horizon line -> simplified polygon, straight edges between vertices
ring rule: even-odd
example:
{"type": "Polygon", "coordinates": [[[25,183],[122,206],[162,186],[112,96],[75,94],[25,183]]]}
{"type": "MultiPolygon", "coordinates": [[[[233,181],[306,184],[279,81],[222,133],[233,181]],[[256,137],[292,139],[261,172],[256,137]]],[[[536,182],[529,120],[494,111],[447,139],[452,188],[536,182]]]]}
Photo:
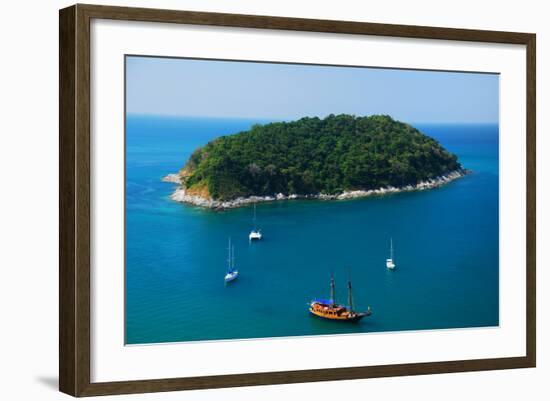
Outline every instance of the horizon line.
{"type": "MultiPolygon", "coordinates": [[[[199,115],[172,114],[154,113],[126,112],[125,116],[159,117],[170,118],[179,118],[183,119],[188,118],[217,119],[248,120],[260,120],[274,122],[283,122],[296,121],[305,118],[317,118],[322,119],[326,118],[329,114],[325,116],[311,115],[307,115],[299,117],[277,117],[255,116],[243,116],[199,115]]],[[[344,114],[359,117],[368,117],[378,115],[388,115],[397,121],[409,124],[470,124],[493,125],[499,125],[499,121],[418,121],[405,121],[395,118],[389,114],[378,113],[361,115],[349,113],[330,113],[337,116],[344,114]]]]}

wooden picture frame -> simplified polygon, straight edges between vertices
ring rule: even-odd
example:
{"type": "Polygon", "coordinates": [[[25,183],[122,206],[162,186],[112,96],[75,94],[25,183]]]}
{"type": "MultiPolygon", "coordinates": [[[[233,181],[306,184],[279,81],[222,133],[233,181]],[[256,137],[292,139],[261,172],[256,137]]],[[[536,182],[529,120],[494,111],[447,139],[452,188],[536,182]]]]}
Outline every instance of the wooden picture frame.
{"type": "Polygon", "coordinates": [[[353,379],[455,372],[534,367],[536,362],[536,346],[535,207],[535,123],[536,119],[535,92],[535,60],[536,34],[351,22],[244,15],[86,5],[79,4],[60,10],[59,21],[60,34],[59,117],[60,130],[59,243],[59,390],[74,396],[87,396],[243,386],[353,379]],[[526,45],[527,94],[527,118],[525,122],[527,135],[527,212],[526,243],[527,257],[525,263],[526,285],[526,356],[514,357],[390,365],[257,373],[112,382],[91,383],[90,376],[91,353],[90,348],[90,209],[90,22],[93,18],[117,20],[172,23],[215,26],[351,34],[526,45]]]}

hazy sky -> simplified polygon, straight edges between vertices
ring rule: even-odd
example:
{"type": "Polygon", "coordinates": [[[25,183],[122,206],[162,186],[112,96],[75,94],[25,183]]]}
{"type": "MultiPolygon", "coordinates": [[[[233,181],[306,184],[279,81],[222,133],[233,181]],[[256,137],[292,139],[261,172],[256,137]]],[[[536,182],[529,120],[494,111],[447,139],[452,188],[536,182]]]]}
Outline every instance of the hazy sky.
{"type": "Polygon", "coordinates": [[[465,123],[498,122],[499,110],[499,76],[494,74],[459,73],[401,70],[301,65],[138,57],[132,56],[126,59],[127,113],[138,114],[279,119],[293,119],[305,116],[320,116],[344,113],[359,115],[386,114],[406,122],[461,122],[465,123]]]}

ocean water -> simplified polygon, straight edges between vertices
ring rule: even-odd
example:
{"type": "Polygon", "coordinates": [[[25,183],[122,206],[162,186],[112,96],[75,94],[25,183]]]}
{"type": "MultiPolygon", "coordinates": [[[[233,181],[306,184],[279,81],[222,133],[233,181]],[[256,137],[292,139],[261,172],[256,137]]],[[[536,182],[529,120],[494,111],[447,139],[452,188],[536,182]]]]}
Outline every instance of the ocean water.
{"type": "Polygon", "coordinates": [[[390,331],[497,326],[499,322],[498,225],[498,125],[416,125],[425,133],[437,139],[448,149],[458,155],[460,162],[473,173],[435,190],[344,201],[289,201],[257,204],[257,218],[265,239],[250,244],[247,237],[252,225],[252,207],[216,212],[174,202],[168,199],[175,185],[161,182],[162,176],[178,171],[195,148],[218,136],[247,129],[259,120],[176,118],[128,116],[126,158],[126,343],[131,344],[390,331]],[[317,297],[328,297],[330,272],[335,276],[337,301],[347,303],[346,283],[351,273],[356,310],[372,307],[373,315],[355,324],[326,321],[309,315],[306,302],[317,297]],[[224,285],[228,236],[234,242],[239,279],[229,285],[224,285]],[[390,272],[385,268],[391,236],[394,241],[396,269],[390,272]]]}

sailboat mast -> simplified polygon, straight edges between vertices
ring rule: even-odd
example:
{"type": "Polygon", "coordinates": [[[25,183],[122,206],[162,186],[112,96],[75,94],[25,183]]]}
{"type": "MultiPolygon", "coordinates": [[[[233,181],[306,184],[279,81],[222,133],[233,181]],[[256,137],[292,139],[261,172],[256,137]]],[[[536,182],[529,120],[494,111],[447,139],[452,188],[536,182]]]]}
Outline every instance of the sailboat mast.
{"type": "Polygon", "coordinates": [[[353,302],[352,291],[352,287],[351,280],[349,280],[348,283],[348,301],[349,311],[352,312],[353,310],[353,302]]]}
{"type": "Polygon", "coordinates": [[[394,239],[390,238],[390,259],[394,260],[393,259],[393,240],[394,239]]]}
{"type": "Polygon", "coordinates": [[[234,246],[232,246],[232,250],[231,263],[231,269],[234,270],[235,266],[235,259],[234,246]]]}
{"type": "Polygon", "coordinates": [[[335,301],[335,286],[333,274],[331,274],[330,287],[330,300],[331,306],[334,306],[336,302],[335,301]]]}
{"type": "Polygon", "coordinates": [[[228,269],[230,272],[231,268],[231,239],[229,236],[228,251],[228,269]]]}
{"type": "Polygon", "coordinates": [[[253,221],[254,231],[258,230],[257,229],[256,218],[256,203],[254,203],[253,206],[254,210],[253,217],[253,221]]]}

